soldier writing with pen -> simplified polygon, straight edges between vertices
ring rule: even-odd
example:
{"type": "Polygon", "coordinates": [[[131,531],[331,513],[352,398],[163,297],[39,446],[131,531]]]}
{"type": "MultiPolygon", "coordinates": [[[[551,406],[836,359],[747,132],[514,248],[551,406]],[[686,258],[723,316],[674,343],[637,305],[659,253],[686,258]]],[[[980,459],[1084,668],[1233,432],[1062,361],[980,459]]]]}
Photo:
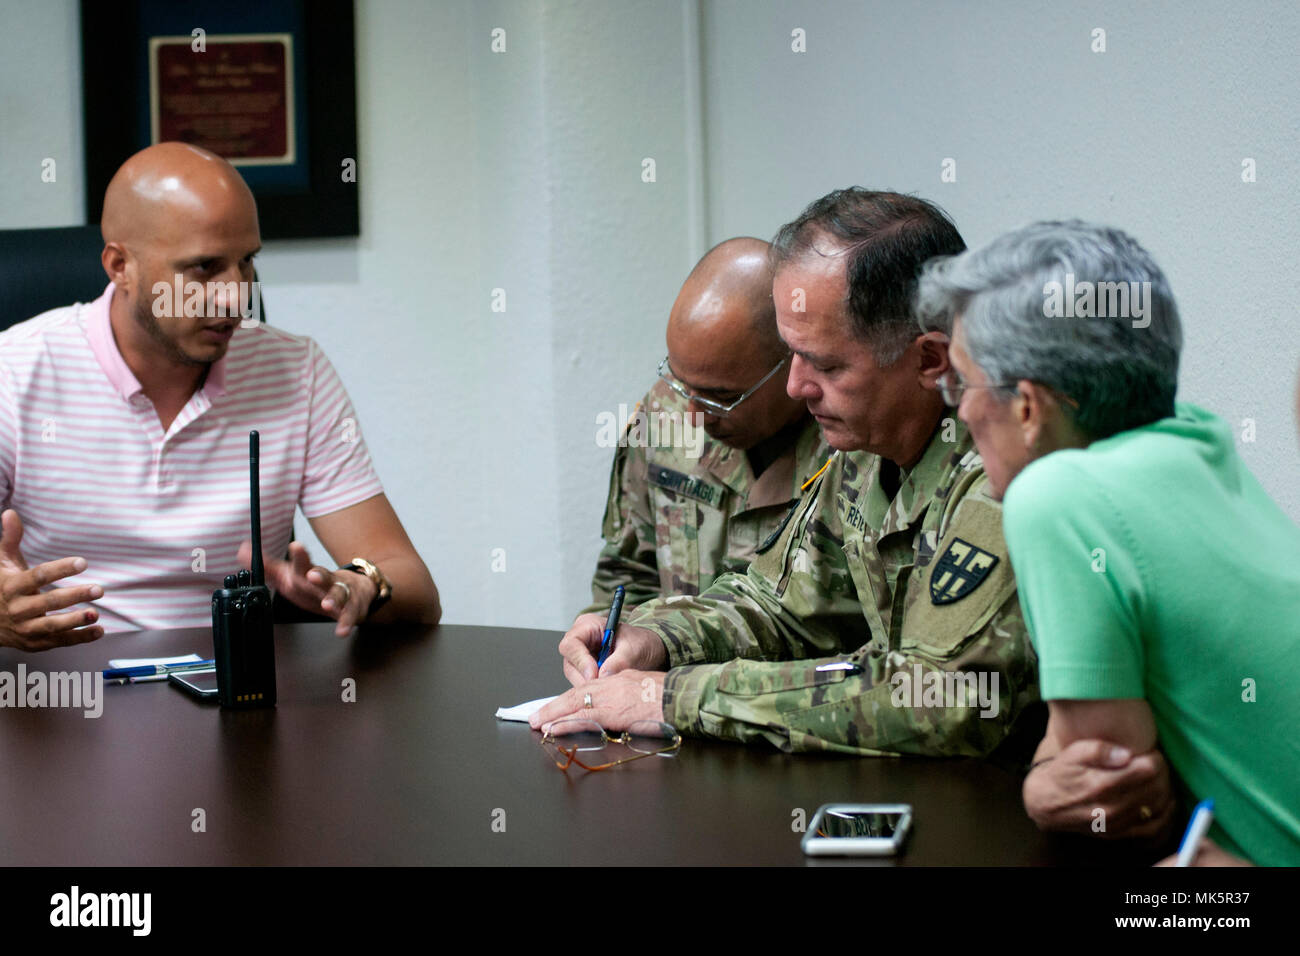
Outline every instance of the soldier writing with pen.
{"type": "MultiPolygon", "coordinates": [[[[991,495],[970,435],[942,396],[938,383],[951,371],[946,333],[920,330],[911,307],[917,275],[926,259],[964,250],[960,236],[942,211],[925,201],[897,194],[848,189],[826,195],[779,232],[774,244],[774,299],[781,337],[792,352],[786,391],[805,401],[835,453],[826,472],[810,485],[777,539],[764,548],[746,572],[726,575],[698,595],[647,602],[630,613],[618,633],[618,647],[597,676],[594,653],[601,640],[600,622],[578,619],[559,645],[565,674],[574,687],[532,717],[534,728],[571,715],[593,719],[614,731],[635,720],[667,720],[685,734],[772,745],[789,752],[828,750],[852,753],[1004,756],[1024,767],[1043,727],[1034,651],[1028,640],[1001,531],[1001,506],[991,495]],[[930,706],[911,684],[982,676],[997,690],[994,712],[960,699],[930,706]]],[[[1170,798],[1168,770],[1157,750],[1101,764],[1082,744],[1050,767],[1083,798],[1108,807],[1116,819],[1135,818],[1139,801],[1164,821],[1170,798]],[[1109,785],[1120,774],[1135,786],[1116,799],[1109,785]]],[[[1047,825],[1075,829],[1078,820],[1064,812],[1047,825]]]]}

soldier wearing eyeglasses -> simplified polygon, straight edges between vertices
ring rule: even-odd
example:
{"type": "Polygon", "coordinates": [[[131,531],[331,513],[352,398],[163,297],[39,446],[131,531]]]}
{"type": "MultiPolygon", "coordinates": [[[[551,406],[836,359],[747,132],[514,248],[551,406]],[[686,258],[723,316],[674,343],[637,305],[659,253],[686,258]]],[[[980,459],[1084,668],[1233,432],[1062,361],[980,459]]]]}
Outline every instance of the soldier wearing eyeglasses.
{"type": "Polygon", "coordinates": [[[834,451],[829,467],[809,487],[780,534],[754,559],[746,573],[726,574],[699,595],[652,601],[625,616],[599,680],[594,657],[604,621],[578,621],[559,646],[573,688],[533,716],[534,727],[571,717],[594,720],[612,731],[639,720],[665,720],[683,734],[771,744],[785,751],[831,750],[862,754],[993,755],[1006,745],[1008,757],[1027,757],[1043,728],[1034,654],[1027,636],[1002,535],[1000,506],[990,495],[971,437],[946,404],[947,336],[920,330],[911,308],[917,275],[927,258],[963,251],[961,235],[942,211],[927,202],[898,194],[849,189],[825,196],[778,233],[774,246],[773,298],[779,333],[792,354],[786,387],[790,398],[804,401],[834,451]]]}
{"type": "Polygon", "coordinates": [[[744,571],[761,545],[775,534],[800,495],[801,487],[825,461],[828,451],[803,401],[787,395],[784,384],[790,358],[776,330],[767,242],[738,237],[719,244],[702,258],[685,282],[671,310],[667,332],[668,354],[658,367],[659,379],[629,419],[614,461],[602,530],[604,542],[592,584],[593,603],[583,612],[603,620],[618,585],[625,586],[627,610],[659,596],[698,594],[725,572],[744,571]]]}

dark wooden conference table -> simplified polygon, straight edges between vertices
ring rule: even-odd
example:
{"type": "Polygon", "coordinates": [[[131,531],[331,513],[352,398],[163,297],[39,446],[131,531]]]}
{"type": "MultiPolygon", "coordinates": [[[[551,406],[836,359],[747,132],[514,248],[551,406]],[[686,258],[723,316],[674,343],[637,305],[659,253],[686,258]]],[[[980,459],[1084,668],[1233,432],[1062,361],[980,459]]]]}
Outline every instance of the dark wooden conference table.
{"type": "MultiPolygon", "coordinates": [[[[264,711],[228,712],[192,699],[165,682],[104,686],[102,716],[94,720],[73,709],[0,708],[0,862],[9,865],[350,865],[354,864],[827,865],[803,857],[794,823],[826,802],[906,802],[914,805],[914,830],[900,858],[862,862],[878,865],[1085,864],[1091,854],[1076,838],[1046,837],[1024,816],[1018,777],[986,763],[968,760],[884,759],[782,754],[776,751],[687,738],[677,758],[650,757],[605,772],[560,771],[546,758],[528,725],[497,721],[495,709],[563,691],[556,632],[462,626],[365,632],[339,640],[328,623],[277,626],[278,707],[264,711]],[[344,702],[344,681],[355,680],[355,702],[344,702]]],[[[91,644],[31,655],[0,648],[0,671],[81,671],[103,669],[109,658],[211,653],[210,630],[197,629],[108,636],[91,644]]]]}

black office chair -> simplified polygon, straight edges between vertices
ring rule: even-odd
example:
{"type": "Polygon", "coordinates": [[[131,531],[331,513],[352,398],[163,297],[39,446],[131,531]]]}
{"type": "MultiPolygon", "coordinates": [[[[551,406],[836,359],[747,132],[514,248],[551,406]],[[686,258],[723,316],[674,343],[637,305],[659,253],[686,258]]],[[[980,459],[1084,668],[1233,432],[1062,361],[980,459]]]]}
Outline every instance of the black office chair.
{"type": "MultiPolygon", "coordinates": [[[[103,292],[108,280],[100,261],[103,242],[98,225],[0,231],[0,331],[54,308],[97,299],[103,292]]],[[[276,621],[287,622],[328,620],[322,616],[303,611],[277,594],[273,608],[276,621]]],[[[261,320],[265,321],[265,304],[259,301],[261,320]]]]}
{"type": "MultiPolygon", "coordinates": [[[[108,280],[101,263],[101,253],[104,245],[98,225],[35,229],[0,230],[0,331],[48,310],[80,302],[91,302],[102,294],[108,280]]],[[[265,321],[264,302],[259,295],[260,320],[265,321]]]]}
{"type": "Polygon", "coordinates": [[[11,230],[0,230],[0,331],[48,310],[78,302],[91,302],[102,294],[108,280],[99,260],[103,244],[98,225],[69,227],[11,230]]]}

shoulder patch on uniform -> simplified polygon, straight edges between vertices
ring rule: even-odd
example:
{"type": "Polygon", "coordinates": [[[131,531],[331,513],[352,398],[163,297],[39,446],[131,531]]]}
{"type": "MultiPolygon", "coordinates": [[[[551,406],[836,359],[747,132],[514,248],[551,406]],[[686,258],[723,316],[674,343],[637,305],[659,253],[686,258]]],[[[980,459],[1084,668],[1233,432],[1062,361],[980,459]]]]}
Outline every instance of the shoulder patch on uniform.
{"type": "Polygon", "coordinates": [[[930,578],[929,586],[932,604],[937,605],[951,604],[970,594],[981,585],[999,561],[999,557],[960,538],[954,538],[943,554],[934,565],[930,578]]]}
{"type": "Polygon", "coordinates": [[[696,499],[714,507],[719,507],[725,493],[725,489],[660,465],[651,463],[648,467],[648,480],[655,485],[696,499]]]}

